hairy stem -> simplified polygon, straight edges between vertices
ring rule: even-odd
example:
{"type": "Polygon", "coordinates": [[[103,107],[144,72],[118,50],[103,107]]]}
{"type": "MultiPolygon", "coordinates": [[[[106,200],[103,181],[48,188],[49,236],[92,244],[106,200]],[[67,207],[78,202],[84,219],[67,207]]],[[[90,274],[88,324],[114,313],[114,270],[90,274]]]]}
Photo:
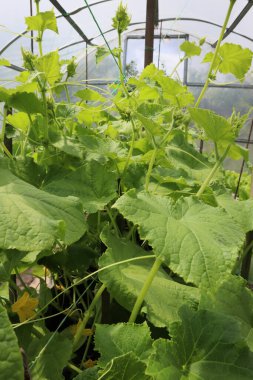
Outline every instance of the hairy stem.
{"type": "Polygon", "coordinates": [[[106,288],[106,287],[103,283],[102,285],[97,292],[94,297],[88,309],[85,314],[84,318],[79,325],[74,338],[73,345],[73,352],[78,349],[78,347],[82,337],[83,331],[85,328],[89,320],[92,315],[93,311],[103,292],[106,288]]]}
{"type": "Polygon", "coordinates": [[[196,196],[199,197],[202,195],[206,188],[209,184],[222,163],[226,157],[230,148],[231,145],[229,145],[222,156],[216,163],[205,180],[200,188],[197,193],[196,196]]]}
{"type": "Polygon", "coordinates": [[[152,171],[155,161],[158,150],[156,147],[153,151],[149,164],[148,170],[146,175],[145,184],[145,191],[148,192],[148,191],[150,180],[151,175],[152,171]]]}
{"type": "Polygon", "coordinates": [[[199,106],[208,88],[212,74],[220,48],[221,43],[223,39],[231,14],[232,11],[236,0],[230,0],[230,3],[225,19],[215,50],[209,69],[206,81],[204,86],[195,105],[195,108],[199,106]]]}
{"type": "Polygon", "coordinates": [[[160,258],[156,258],[156,259],[148,276],[138,296],[132,311],[129,321],[130,322],[134,323],[137,317],[145,297],[153,281],[153,280],[157,273],[162,263],[162,261],[160,258]]]}

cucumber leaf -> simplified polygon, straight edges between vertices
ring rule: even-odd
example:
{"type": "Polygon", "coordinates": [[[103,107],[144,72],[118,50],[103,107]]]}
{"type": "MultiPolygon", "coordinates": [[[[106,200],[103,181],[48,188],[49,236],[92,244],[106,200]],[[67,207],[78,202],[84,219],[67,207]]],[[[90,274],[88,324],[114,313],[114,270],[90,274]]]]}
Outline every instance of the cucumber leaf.
{"type": "MultiPolygon", "coordinates": [[[[174,281],[161,269],[160,269],[153,281],[148,292],[145,297],[142,311],[146,314],[148,319],[156,326],[161,327],[166,327],[170,322],[178,320],[178,310],[183,304],[196,305],[199,298],[199,292],[197,288],[183,285],[174,281]]],[[[138,296],[152,267],[154,259],[150,259],[134,261],[115,266],[107,270],[100,272],[99,277],[102,282],[105,283],[110,293],[117,301],[122,306],[131,311],[138,296]]],[[[147,254],[143,249],[131,242],[124,239],[120,239],[105,231],[102,234],[102,240],[108,248],[101,258],[99,262],[100,267],[105,267],[118,262],[136,257],[140,257],[147,254]]]]}
{"type": "MultiPolygon", "coordinates": [[[[253,54],[251,50],[247,48],[243,48],[239,45],[231,43],[225,43],[220,47],[217,59],[216,60],[214,70],[218,69],[221,73],[226,74],[232,73],[237,79],[239,79],[242,83],[244,79],[251,66],[252,58],[253,54]]],[[[213,58],[214,53],[210,52],[204,58],[203,62],[211,62],[213,58]]]]}
{"type": "Polygon", "coordinates": [[[231,272],[236,262],[239,250],[243,244],[244,238],[244,233],[238,224],[223,210],[217,207],[212,207],[203,203],[194,197],[181,198],[175,203],[170,200],[163,197],[148,194],[144,192],[137,193],[133,190],[131,190],[116,201],[113,207],[116,207],[123,215],[127,219],[139,226],[140,235],[143,240],[147,239],[153,248],[156,256],[161,257],[164,261],[174,272],[183,277],[184,280],[199,286],[209,286],[213,284],[222,276],[231,272]]]}
{"type": "Polygon", "coordinates": [[[21,354],[19,348],[17,338],[13,330],[6,311],[0,303],[0,353],[1,371],[0,378],[3,380],[7,379],[18,380],[24,380],[24,372],[21,354]]]}
{"type": "Polygon", "coordinates": [[[0,221],[0,247],[6,249],[17,249],[21,251],[37,251],[51,248],[56,239],[61,239],[67,244],[71,244],[80,238],[86,230],[86,226],[79,202],[76,198],[71,197],[67,198],[58,197],[40,190],[14,176],[9,170],[1,168],[0,187],[0,212],[1,216],[0,221]]]}
{"type": "Polygon", "coordinates": [[[170,326],[171,341],[162,339],[156,340],[153,345],[154,351],[150,357],[146,373],[152,376],[153,379],[160,380],[170,379],[177,380],[195,380],[199,379],[208,380],[215,380],[219,379],[226,380],[248,380],[252,379],[253,373],[253,354],[242,341],[238,322],[224,315],[205,310],[200,310],[196,312],[184,306],[180,312],[182,322],[175,323],[170,326]]]}
{"type": "Polygon", "coordinates": [[[153,341],[150,336],[150,331],[146,321],[143,324],[119,323],[115,325],[96,325],[95,344],[95,349],[101,354],[98,364],[102,368],[115,357],[117,357],[127,353],[132,352],[142,361],[145,361],[149,356],[152,346],[153,341]]]}

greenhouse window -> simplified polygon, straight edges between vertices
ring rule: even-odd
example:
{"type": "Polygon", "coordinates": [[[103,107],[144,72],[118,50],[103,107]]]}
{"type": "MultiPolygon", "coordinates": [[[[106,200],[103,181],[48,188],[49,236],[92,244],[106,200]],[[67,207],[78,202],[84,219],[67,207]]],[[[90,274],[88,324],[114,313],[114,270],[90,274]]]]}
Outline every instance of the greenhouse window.
{"type": "MultiPolygon", "coordinates": [[[[164,70],[169,75],[171,73],[175,66],[183,55],[179,47],[184,41],[190,39],[187,34],[170,35],[155,35],[154,44],[154,64],[159,68],[164,70]]],[[[145,39],[143,35],[131,35],[126,37],[124,49],[124,67],[127,75],[129,76],[138,74],[142,71],[144,63],[144,59],[145,39]]],[[[187,68],[187,60],[178,68],[176,76],[181,82],[186,82],[187,68]]]]}

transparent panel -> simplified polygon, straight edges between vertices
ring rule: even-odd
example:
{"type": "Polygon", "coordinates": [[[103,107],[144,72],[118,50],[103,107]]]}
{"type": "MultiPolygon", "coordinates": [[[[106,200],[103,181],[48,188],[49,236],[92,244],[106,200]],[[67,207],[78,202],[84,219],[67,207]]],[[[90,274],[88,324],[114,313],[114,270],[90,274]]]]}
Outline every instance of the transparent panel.
{"type": "MultiPolygon", "coordinates": [[[[248,112],[249,108],[252,107],[253,101],[253,89],[247,89],[219,88],[209,88],[206,94],[201,103],[201,108],[208,108],[226,117],[230,116],[234,108],[238,112],[244,113],[248,112]]],[[[193,93],[197,99],[198,95],[200,94],[201,88],[199,87],[190,87],[190,89],[193,93]]]]}
{"type": "MultiPolygon", "coordinates": [[[[165,70],[168,75],[171,74],[173,70],[183,55],[179,48],[180,44],[186,39],[183,37],[165,37],[161,39],[157,36],[154,42],[154,54],[153,61],[156,66],[161,69],[165,70]]],[[[142,71],[144,63],[145,42],[144,37],[136,37],[132,36],[127,39],[126,64],[126,70],[131,72],[128,74],[136,75],[142,71]]],[[[177,71],[179,79],[183,82],[184,74],[184,65],[181,65],[177,71]]]]}

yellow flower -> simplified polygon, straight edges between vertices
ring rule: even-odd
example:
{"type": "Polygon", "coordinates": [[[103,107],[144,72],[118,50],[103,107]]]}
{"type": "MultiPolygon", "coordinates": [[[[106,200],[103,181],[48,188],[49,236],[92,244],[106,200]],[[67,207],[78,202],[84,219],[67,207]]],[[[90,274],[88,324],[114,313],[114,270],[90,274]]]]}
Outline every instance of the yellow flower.
{"type": "Polygon", "coordinates": [[[38,299],[30,297],[29,293],[28,292],[24,292],[24,294],[13,304],[11,308],[13,312],[17,313],[21,322],[23,322],[32,317],[36,314],[34,310],[38,305],[38,299]]]}

